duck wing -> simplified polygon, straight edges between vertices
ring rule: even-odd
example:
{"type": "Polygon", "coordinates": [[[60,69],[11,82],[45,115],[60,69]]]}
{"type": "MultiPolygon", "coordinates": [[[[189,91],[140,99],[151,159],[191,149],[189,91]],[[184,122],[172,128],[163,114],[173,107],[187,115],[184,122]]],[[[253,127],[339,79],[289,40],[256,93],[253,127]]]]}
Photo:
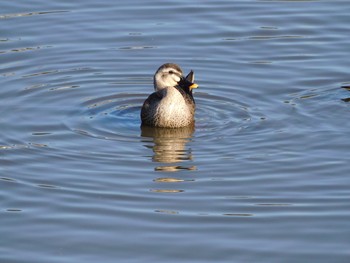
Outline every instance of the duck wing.
{"type": "Polygon", "coordinates": [[[141,119],[143,123],[147,123],[151,121],[153,118],[152,116],[155,114],[157,106],[163,97],[163,91],[161,90],[154,92],[144,101],[141,111],[141,119]]]}

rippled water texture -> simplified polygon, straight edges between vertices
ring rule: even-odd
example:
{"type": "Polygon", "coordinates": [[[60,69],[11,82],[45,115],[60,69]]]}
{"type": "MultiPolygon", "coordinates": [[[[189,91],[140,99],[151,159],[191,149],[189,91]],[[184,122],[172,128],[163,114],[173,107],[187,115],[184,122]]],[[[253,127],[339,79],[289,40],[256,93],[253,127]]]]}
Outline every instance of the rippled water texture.
{"type": "Polygon", "coordinates": [[[0,262],[105,262],[350,262],[350,197],[349,160],[350,42],[349,25],[350,1],[336,1],[128,1],[22,1],[15,0],[1,2],[0,18],[0,262]],[[194,95],[197,107],[195,127],[180,129],[160,129],[141,127],[139,113],[143,102],[153,90],[152,77],[156,69],[165,62],[177,62],[186,73],[193,69],[199,86],[194,95]]]}

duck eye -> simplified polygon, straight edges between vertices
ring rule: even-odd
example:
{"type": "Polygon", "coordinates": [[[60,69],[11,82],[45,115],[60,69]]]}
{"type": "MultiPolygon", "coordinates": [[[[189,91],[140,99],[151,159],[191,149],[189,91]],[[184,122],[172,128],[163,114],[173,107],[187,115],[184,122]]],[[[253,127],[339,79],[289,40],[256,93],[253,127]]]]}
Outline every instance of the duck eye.
{"type": "Polygon", "coordinates": [[[170,74],[174,74],[174,71],[170,70],[169,73],[170,74]]]}

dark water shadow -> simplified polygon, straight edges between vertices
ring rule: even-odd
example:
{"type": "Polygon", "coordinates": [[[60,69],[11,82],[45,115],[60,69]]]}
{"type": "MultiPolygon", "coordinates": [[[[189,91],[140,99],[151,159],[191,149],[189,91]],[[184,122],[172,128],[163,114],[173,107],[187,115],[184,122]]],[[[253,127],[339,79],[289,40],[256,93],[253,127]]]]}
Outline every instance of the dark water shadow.
{"type": "MultiPolygon", "coordinates": [[[[348,91],[350,91],[350,85],[345,85],[340,88],[342,88],[348,91]]],[[[349,97],[344,98],[340,99],[345,102],[350,102],[350,95],[349,93],[349,97]]]]}

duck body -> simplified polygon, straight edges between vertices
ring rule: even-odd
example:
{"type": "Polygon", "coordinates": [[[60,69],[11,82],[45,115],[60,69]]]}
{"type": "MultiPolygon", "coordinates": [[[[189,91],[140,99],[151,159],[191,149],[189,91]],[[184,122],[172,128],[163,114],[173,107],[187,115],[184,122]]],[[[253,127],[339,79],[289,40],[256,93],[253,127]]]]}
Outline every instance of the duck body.
{"type": "Polygon", "coordinates": [[[192,96],[190,96],[183,91],[180,87],[167,87],[163,89],[153,93],[148,97],[144,103],[142,108],[141,113],[142,124],[150,126],[159,127],[173,128],[184,127],[194,123],[195,103],[192,96]]]}
{"type": "Polygon", "coordinates": [[[155,92],[150,95],[145,101],[141,110],[141,115],[142,125],[167,128],[177,128],[189,126],[194,124],[195,104],[192,92],[192,89],[197,87],[198,85],[193,83],[194,75],[192,71],[188,74],[186,78],[182,76],[182,71],[178,65],[170,63],[168,63],[161,66],[157,71],[154,77],[154,84],[155,92]]]}

